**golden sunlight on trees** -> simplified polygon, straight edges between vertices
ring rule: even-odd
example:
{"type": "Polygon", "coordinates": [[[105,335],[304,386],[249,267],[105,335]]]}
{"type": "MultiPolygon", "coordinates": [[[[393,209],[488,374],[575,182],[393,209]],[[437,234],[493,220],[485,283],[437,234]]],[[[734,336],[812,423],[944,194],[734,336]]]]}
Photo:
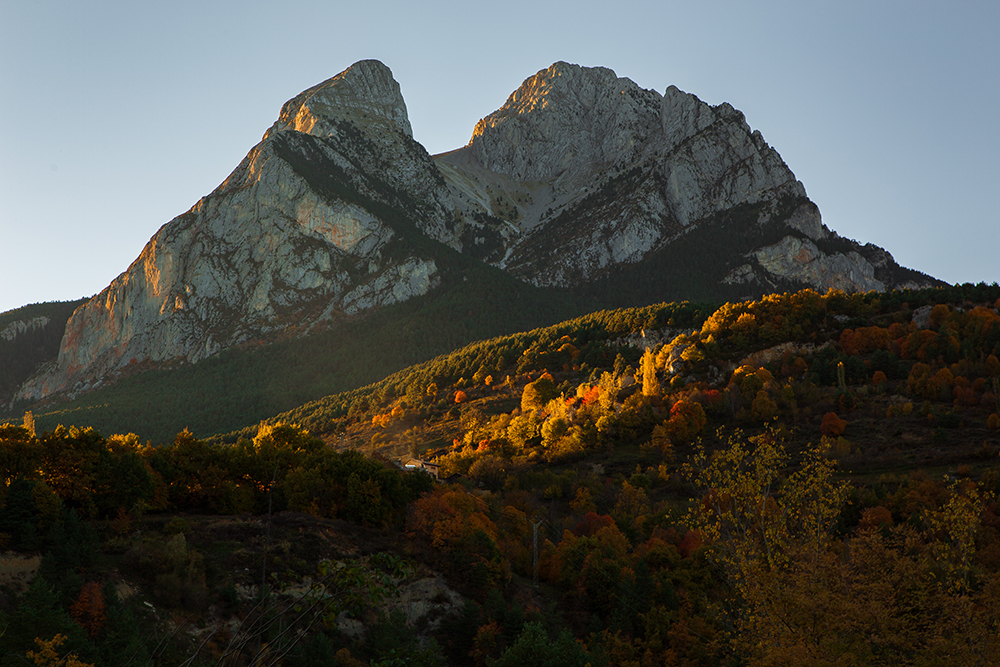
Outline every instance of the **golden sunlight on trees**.
{"type": "Polygon", "coordinates": [[[26,656],[31,659],[36,667],[94,667],[94,664],[81,662],[75,653],[61,656],[58,649],[66,639],[65,635],[58,634],[48,641],[38,638],[34,639],[39,646],[39,651],[28,651],[26,656]]]}
{"type": "Polygon", "coordinates": [[[543,408],[547,403],[558,395],[558,391],[551,375],[545,373],[535,381],[527,384],[523,390],[521,402],[521,410],[525,413],[543,408]]]}
{"type": "Polygon", "coordinates": [[[660,386],[656,375],[655,356],[649,347],[647,347],[641,361],[642,377],[642,392],[645,397],[655,397],[660,395],[660,386]]]}

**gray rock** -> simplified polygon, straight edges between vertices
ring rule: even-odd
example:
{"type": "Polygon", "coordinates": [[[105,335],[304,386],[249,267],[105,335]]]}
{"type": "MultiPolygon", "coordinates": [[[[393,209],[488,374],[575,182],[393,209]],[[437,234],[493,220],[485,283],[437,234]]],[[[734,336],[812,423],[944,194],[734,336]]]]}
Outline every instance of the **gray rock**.
{"type": "Polygon", "coordinates": [[[774,276],[800,282],[821,291],[833,288],[848,292],[869,291],[885,291],[886,285],[875,278],[875,268],[857,252],[828,255],[819,250],[812,241],[789,235],[777,243],[757,250],[753,254],[762,267],[774,276]]]}
{"type": "Polygon", "coordinates": [[[0,338],[10,342],[14,340],[19,336],[29,332],[43,329],[50,323],[50,319],[46,316],[41,316],[26,320],[20,320],[12,322],[5,327],[0,332],[0,338]]]}
{"type": "Polygon", "coordinates": [[[429,155],[412,140],[405,106],[389,70],[376,61],[364,61],[284,104],[279,119],[231,175],[216,190],[162,228],[152,238],[132,266],[70,317],[57,361],[20,388],[17,398],[28,399],[83,387],[138,362],[199,361],[242,342],[371,307],[398,302],[427,292],[436,282],[434,261],[408,255],[393,261],[383,259],[382,251],[395,239],[395,231],[354,197],[337,197],[317,189],[295,163],[298,156],[308,155],[308,165],[344,174],[343,188],[398,207],[404,195],[430,236],[441,236],[448,228],[447,192],[429,155]],[[351,278],[359,264],[368,270],[359,278],[351,278]]]}
{"type": "MultiPolygon", "coordinates": [[[[605,68],[586,68],[561,62],[527,79],[499,110],[480,120],[467,147],[436,157],[461,217],[470,226],[485,216],[509,223],[494,230],[503,248],[488,260],[534,285],[566,287],[599,277],[618,264],[639,262],[687,228],[714,214],[740,205],[777,200],[784,196],[805,197],[805,190],[773,149],[747,125],[742,114],[727,104],[713,107],[671,85],[663,95],[643,88],[605,68]]],[[[823,234],[817,217],[804,210],[787,223],[809,235],[823,234]]]]}

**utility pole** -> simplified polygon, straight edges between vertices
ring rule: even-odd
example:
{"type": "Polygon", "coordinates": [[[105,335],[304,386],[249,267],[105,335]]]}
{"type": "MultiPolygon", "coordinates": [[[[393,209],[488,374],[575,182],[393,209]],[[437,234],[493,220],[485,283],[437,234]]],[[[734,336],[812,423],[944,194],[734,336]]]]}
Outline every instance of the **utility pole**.
{"type": "Polygon", "coordinates": [[[534,588],[538,588],[538,528],[545,520],[540,518],[537,522],[529,521],[533,527],[533,584],[534,588]]]}

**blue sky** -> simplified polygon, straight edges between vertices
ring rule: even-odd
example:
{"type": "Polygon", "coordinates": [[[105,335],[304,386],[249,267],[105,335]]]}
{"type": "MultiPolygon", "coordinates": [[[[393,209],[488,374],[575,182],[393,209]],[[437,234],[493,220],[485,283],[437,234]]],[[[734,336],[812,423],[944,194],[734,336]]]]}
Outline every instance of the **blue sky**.
{"type": "Polygon", "coordinates": [[[468,142],[477,120],[495,110],[524,79],[558,60],[607,68],[659,93],[672,83],[712,104],[730,102],[776,148],[819,206],[826,224],[841,235],[886,247],[900,263],[951,282],[1000,282],[1000,216],[995,201],[1000,172],[1000,2],[790,2],[493,2],[212,2],[67,2],[0,0],[0,312],[33,303],[95,295],[130,265],[156,230],[215,188],[261,138],[287,99],[364,58],[378,58],[391,68],[404,93],[415,138],[434,154],[468,142]]]}

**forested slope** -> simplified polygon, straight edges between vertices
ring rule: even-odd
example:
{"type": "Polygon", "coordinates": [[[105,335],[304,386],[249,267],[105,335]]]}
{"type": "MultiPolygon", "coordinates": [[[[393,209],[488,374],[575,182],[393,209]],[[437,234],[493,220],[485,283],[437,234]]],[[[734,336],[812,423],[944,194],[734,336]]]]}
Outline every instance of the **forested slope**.
{"type": "Polygon", "coordinates": [[[0,607],[6,665],[64,636],[59,649],[92,664],[455,665],[935,664],[942,656],[964,665],[992,665],[1000,624],[1000,520],[998,516],[1000,433],[1000,287],[963,285],[947,289],[860,295],[804,291],[726,305],[712,312],[687,303],[607,311],[551,327],[477,343],[363,388],[314,402],[240,433],[207,441],[184,431],[169,446],[146,446],[137,438],[75,428],[38,432],[13,424],[0,431],[0,474],[4,478],[0,531],[7,547],[6,568],[38,573],[30,587],[10,582],[0,607]],[[448,484],[395,466],[391,458],[410,453],[438,466],[448,484]]]}

